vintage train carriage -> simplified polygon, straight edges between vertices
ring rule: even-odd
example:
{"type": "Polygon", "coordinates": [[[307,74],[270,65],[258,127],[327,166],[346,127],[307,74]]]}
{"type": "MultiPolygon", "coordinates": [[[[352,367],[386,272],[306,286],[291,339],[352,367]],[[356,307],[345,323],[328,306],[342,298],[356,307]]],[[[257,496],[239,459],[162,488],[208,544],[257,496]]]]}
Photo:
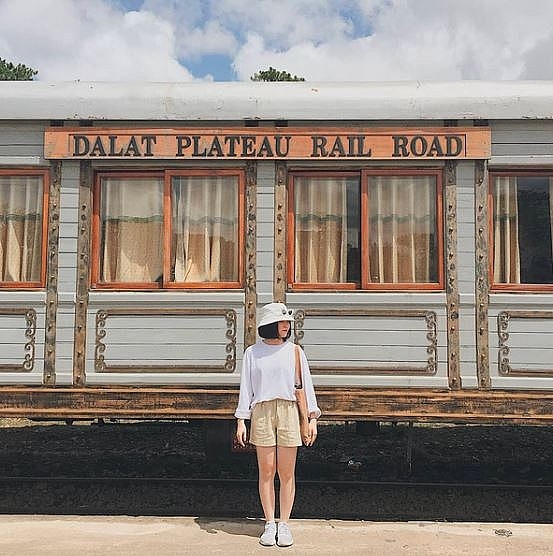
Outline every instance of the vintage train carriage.
{"type": "Polygon", "coordinates": [[[296,310],[295,338],[308,353],[321,407],[327,419],[548,423],[553,422],[553,83],[218,83],[155,84],[0,82],[0,415],[66,419],[102,417],[230,419],[235,408],[243,348],[255,341],[256,306],[281,299],[296,310]]]}

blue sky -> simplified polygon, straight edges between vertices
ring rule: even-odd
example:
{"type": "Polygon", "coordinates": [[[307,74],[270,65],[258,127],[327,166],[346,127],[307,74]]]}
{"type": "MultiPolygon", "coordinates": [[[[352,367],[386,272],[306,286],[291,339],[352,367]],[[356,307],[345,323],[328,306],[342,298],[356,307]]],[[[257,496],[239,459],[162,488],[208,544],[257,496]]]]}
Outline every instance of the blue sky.
{"type": "Polygon", "coordinates": [[[270,66],[303,76],[309,81],[344,81],[553,79],[553,3],[549,0],[439,0],[32,0],[0,0],[0,57],[31,66],[39,71],[38,79],[45,81],[246,81],[256,72],[270,66]]]}

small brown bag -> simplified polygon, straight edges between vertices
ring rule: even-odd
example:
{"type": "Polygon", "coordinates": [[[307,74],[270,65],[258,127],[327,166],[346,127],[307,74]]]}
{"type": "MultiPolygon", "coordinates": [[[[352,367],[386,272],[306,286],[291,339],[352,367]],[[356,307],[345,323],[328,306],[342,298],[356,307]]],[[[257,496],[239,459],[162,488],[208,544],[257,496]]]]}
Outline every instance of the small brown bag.
{"type": "Polygon", "coordinates": [[[304,445],[309,445],[310,436],[309,431],[309,415],[306,396],[302,380],[299,346],[295,345],[295,393],[298,409],[300,424],[300,430],[302,441],[304,445]]]}
{"type": "Polygon", "coordinates": [[[232,434],[231,443],[231,453],[255,453],[256,449],[255,445],[254,445],[249,442],[249,438],[250,434],[249,428],[247,425],[247,439],[244,446],[240,444],[236,436],[236,429],[231,427],[232,434]]]}

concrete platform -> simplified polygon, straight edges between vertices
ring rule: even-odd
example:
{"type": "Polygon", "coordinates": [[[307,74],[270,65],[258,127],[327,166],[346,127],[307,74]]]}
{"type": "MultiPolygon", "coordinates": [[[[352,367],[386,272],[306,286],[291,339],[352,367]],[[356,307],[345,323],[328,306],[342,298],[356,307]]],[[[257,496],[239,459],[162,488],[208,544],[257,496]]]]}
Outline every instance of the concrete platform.
{"type": "Polygon", "coordinates": [[[290,523],[296,540],[291,548],[263,547],[257,542],[263,523],[258,519],[224,520],[201,518],[116,517],[50,516],[32,516],[0,516],[0,554],[8,556],[158,556],[219,554],[229,556],[284,554],[315,555],[441,556],[467,555],[475,556],[550,556],[553,552],[553,525],[417,522],[400,523],[388,522],[360,522],[327,520],[294,520],[290,523]]]}

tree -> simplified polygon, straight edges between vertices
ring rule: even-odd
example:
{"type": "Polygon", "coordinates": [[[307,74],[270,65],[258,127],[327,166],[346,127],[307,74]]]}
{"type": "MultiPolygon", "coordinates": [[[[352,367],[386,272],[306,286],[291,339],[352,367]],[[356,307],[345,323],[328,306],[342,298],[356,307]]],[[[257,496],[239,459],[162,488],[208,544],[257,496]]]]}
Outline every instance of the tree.
{"type": "Polygon", "coordinates": [[[38,74],[38,71],[24,65],[20,63],[16,65],[1,58],[0,59],[0,81],[18,81],[33,80],[34,76],[38,74]]]}
{"type": "Polygon", "coordinates": [[[262,70],[256,73],[249,78],[253,81],[278,82],[276,81],[305,81],[305,78],[296,76],[297,75],[292,76],[289,72],[278,70],[270,66],[268,70],[262,70]]]}

